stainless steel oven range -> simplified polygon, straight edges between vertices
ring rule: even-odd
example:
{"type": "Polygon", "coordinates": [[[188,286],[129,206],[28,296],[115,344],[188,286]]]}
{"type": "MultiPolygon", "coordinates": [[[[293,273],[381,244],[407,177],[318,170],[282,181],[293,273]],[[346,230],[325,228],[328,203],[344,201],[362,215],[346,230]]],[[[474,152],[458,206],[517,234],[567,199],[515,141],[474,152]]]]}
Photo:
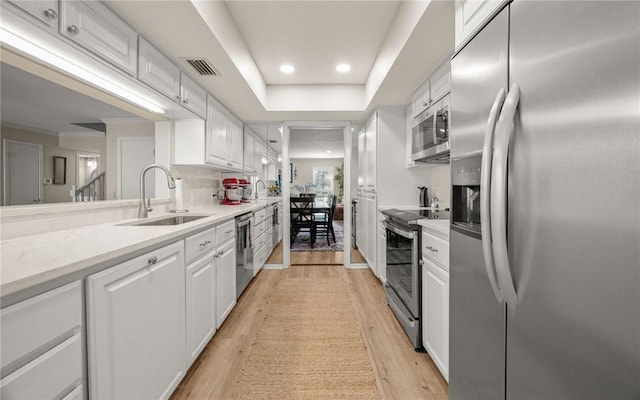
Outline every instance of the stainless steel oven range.
{"type": "Polygon", "coordinates": [[[385,218],[384,224],[386,229],[386,282],[384,286],[388,303],[417,351],[423,351],[421,332],[421,270],[420,263],[421,241],[421,228],[417,222],[421,219],[449,219],[449,211],[416,209],[406,210],[391,209],[381,211],[385,218]]]}

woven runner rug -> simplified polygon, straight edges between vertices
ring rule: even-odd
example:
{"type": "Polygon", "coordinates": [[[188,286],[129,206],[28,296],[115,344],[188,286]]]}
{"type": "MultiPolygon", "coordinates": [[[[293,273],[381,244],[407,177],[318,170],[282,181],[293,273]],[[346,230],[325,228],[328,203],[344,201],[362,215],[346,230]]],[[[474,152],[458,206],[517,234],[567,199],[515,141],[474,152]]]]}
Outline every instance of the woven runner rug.
{"type": "Polygon", "coordinates": [[[341,275],[334,278],[285,278],[276,286],[267,306],[266,315],[252,345],[246,362],[237,381],[233,395],[233,399],[380,399],[374,375],[360,330],[347,286],[341,275]]]}

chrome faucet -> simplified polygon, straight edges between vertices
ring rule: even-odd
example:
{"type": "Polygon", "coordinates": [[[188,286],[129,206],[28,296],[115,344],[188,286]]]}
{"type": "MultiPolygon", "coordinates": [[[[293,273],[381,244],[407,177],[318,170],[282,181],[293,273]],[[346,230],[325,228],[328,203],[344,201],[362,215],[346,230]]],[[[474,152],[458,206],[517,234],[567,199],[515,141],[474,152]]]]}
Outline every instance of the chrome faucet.
{"type": "Polygon", "coordinates": [[[267,189],[265,188],[267,187],[265,183],[262,179],[258,179],[255,184],[255,191],[254,189],[255,195],[255,199],[258,199],[258,184],[259,182],[262,183],[263,188],[267,189]]]}
{"type": "Polygon", "coordinates": [[[145,178],[146,172],[151,169],[156,168],[162,170],[166,174],[167,178],[168,188],[171,189],[175,189],[175,181],[166,167],[160,164],[150,164],[142,169],[140,176],[140,200],[138,210],[138,218],[148,218],[148,212],[153,210],[150,206],[150,199],[146,198],[146,205],[145,200],[146,195],[145,190],[145,178]]]}

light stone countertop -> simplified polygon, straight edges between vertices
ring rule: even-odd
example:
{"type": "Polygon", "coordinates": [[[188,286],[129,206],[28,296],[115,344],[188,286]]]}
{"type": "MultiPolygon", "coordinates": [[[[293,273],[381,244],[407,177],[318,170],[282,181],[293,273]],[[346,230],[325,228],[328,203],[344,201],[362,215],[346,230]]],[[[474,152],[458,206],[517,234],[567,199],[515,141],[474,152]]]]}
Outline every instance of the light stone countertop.
{"type": "Polygon", "coordinates": [[[0,242],[0,291],[3,301],[9,296],[44,285],[43,291],[48,290],[47,283],[55,282],[56,286],[75,280],[156,248],[182,239],[192,233],[200,231],[244,213],[256,210],[282,200],[275,196],[240,205],[215,205],[190,210],[190,215],[210,215],[205,218],[175,226],[131,226],[121,225],[138,219],[129,219],[10,239],[0,242]]]}
{"type": "Polygon", "coordinates": [[[442,234],[449,238],[450,232],[450,219],[421,219],[417,221],[419,225],[426,228],[442,234]]]}

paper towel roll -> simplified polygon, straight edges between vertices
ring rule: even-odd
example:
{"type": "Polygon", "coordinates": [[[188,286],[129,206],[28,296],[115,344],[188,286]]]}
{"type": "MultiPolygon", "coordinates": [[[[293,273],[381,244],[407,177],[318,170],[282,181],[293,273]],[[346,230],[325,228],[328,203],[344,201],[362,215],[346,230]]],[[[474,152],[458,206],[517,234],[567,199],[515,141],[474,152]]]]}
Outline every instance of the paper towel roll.
{"type": "Polygon", "coordinates": [[[184,209],[183,200],[183,193],[182,182],[181,178],[176,178],[175,181],[175,208],[176,210],[180,210],[184,209]]]}

